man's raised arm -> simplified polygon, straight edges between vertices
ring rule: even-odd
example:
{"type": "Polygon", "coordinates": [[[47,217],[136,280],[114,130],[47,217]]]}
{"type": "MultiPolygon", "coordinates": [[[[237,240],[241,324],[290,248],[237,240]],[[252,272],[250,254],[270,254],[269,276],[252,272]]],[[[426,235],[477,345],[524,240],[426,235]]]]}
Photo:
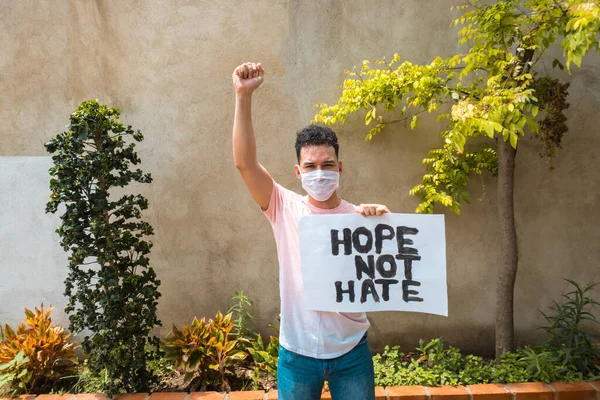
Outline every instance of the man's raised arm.
{"type": "Polygon", "coordinates": [[[264,77],[264,69],[260,63],[246,63],[237,67],[232,75],[236,98],[233,131],[233,155],[234,163],[245,182],[253,198],[264,211],[268,208],[273,187],[273,179],[262,165],[257,161],[256,146],[251,116],[251,109],[252,93],[262,84],[264,77]]]}

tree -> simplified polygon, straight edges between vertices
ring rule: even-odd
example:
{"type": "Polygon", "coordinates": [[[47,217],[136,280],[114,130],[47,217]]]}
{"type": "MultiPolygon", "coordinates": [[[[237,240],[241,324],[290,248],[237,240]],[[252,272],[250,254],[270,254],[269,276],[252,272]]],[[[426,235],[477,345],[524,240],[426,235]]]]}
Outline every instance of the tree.
{"type": "MultiPolygon", "coordinates": [[[[366,59],[359,71],[345,71],[349,77],[344,81],[342,93],[336,105],[319,104],[320,110],[314,121],[326,124],[344,123],[349,115],[366,109],[365,124],[370,127],[365,139],[370,140],[385,127],[384,118],[377,113],[383,108],[388,113],[399,113],[401,120],[410,120],[411,130],[416,127],[420,113],[438,113],[437,120],[442,126],[440,135],[443,140],[442,148],[431,150],[424,160],[427,171],[421,182],[409,192],[421,198],[417,212],[432,212],[434,204],[441,203],[459,214],[463,202],[470,202],[466,186],[470,176],[488,171],[498,176],[498,219],[501,236],[500,249],[501,259],[497,269],[496,356],[514,348],[513,297],[518,258],[513,206],[514,169],[519,139],[528,133],[542,140],[545,155],[551,158],[560,147],[562,135],[567,131],[565,111],[568,84],[541,74],[537,68],[539,60],[554,43],[561,40],[566,67],[570,73],[572,64],[580,67],[584,54],[593,49],[600,50],[598,38],[600,30],[600,0],[502,0],[489,4],[476,0],[470,0],[468,5],[456,7],[465,13],[453,23],[462,26],[459,32],[459,43],[467,46],[469,51],[446,58],[436,57],[430,64],[416,65],[406,61],[400,64],[396,53],[390,63],[375,60],[373,68],[366,59]],[[476,137],[488,138],[491,143],[479,148],[467,141],[476,137]]],[[[555,58],[553,67],[564,68],[563,62],[555,58]]]]}
{"type": "Polygon", "coordinates": [[[70,320],[69,330],[77,333],[87,330],[92,336],[85,336],[82,346],[90,358],[90,368],[94,374],[105,373],[108,379],[104,379],[104,390],[110,395],[123,391],[136,392],[148,391],[153,378],[146,365],[150,354],[146,344],[159,346],[159,339],[150,335],[150,331],[161,323],[156,316],[159,280],[149,264],[148,255],[153,244],[144,238],[154,233],[151,225],[141,220],[141,211],[148,208],[148,200],[140,195],[124,195],[117,200],[110,200],[110,191],[117,187],[124,187],[132,182],[151,183],[151,175],[130,167],[141,163],[133,143],[127,144],[124,139],[130,137],[139,142],[144,139],[142,133],[118,121],[119,110],[102,105],[95,100],[82,102],[70,117],[69,131],[58,134],[45,145],[48,152],[54,153],[50,184],[51,194],[45,212],[56,213],[60,205],[64,205],[64,212],[61,216],[62,222],[57,230],[64,250],[69,252],[69,272],[65,282],[65,294],[68,298],[67,312],[70,320]]]}

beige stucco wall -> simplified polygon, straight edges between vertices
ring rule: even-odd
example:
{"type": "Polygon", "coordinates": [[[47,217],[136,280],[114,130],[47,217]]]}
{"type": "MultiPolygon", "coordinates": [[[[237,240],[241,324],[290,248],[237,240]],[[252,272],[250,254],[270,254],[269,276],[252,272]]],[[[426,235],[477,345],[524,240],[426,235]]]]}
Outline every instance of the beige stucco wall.
{"type": "MultiPolygon", "coordinates": [[[[267,333],[266,324],[275,321],[278,313],[278,279],[275,249],[270,227],[253,202],[231,161],[231,133],[233,106],[230,73],[237,64],[252,60],[262,61],[267,71],[266,82],[255,97],[254,115],[260,159],[279,183],[296,190],[301,188],[293,173],[295,132],[312,119],[315,103],[336,101],[345,68],[397,52],[416,63],[456,52],[455,31],[448,26],[456,14],[448,10],[455,0],[331,0],[285,1],[265,0],[245,2],[231,0],[111,1],[1,1],[0,7],[0,156],[44,156],[43,142],[65,128],[69,114],[82,101],[91,97],[121,108],[124,121],[143,131],[147,139],[138,147],[144,169],[153,174],[154,183],[141,188],[152,204],[145,217],[156,228],[151,262],[162,281],[159,313],[166,333],[172,323],[187,323],[194,316],[209,316],[227,307],[234,290],[243,289],[255,302],[255,328],[267,333]]],[[[600,253],[600,213],[596,204],[600,196],[600,160],[595,154],[599,147],[600,57],[593,54],[571,78],[570,130],[556,159],[553,172],[538,156],[538,142],[525,140],[520,144],[516,177],[516,213],[521,262],[516,287],[516,326],[519,343],[535,340],[540,336],[533,328],[541,322],[537,309],[544,309],[568,287],[560,278],[569,277],[583,282],[600,279],[597,257],[600,253]]],[[[449,317],[402,313],[371,313],[373,349],[387,343],[413,347],[419,339],[441,336],[467,350],[489,353],[493,350],[493,331],[495,266],[499,256],[494,179],[485,178],[485,198],[464,207],[461,217],[447,213],[449,317]]],[[[406,193],[423,175],[422,159],[439,141],[433,121],[423,121],[414,133],[396,123],[369,144],[363,140],[364,126],[359,123],[339,127],[344,170],[341,195],[351,201],[385,203],[393,212],[412,212],[418,201],[406,193]]],[[[33,280],[44,265],[26,266],[33,280]]],[[[44,299],[41,293],[29,291],[27,300],[44,299]]],[[[475,199],[483,193],[476,180],[472,186],[475,199]]],[[[0,297],[0,308],[10,304],[0,297]]],[[[3,282],[1,295],[8,293],[3,282]]]]}

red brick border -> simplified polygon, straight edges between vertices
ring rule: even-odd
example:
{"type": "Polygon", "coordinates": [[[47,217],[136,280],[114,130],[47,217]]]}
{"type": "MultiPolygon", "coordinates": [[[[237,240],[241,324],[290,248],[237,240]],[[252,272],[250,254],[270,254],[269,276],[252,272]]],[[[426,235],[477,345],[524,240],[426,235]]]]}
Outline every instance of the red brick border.
{"type": "MultiPolygon", "coordinates": [[[[498,384],[491,384],[460,386],[427,387],[419,386],[407,386],[383,388],[376,388],[376,400],[383,400],[600,400],[600,381],[593,382],[581,382],[572,384],[560,382],[549,384],[540,383],[498,384]]],[[[116,396],[114,400],[262,400],[277,399],[277,392],[249,391],[245,392],[232,392],[228,394],[213,392],[194,392],[189,394],[180,392],[146,394],[142,393],[116,396]]],[[[67,394],[65,395],[27,395],[19,396],[13,399],[8,396],[0,396],[0,400],[109,400],[105,394],[85,394],[73,395],[67,394]]],[[[322,400],[331,399],[330,392],[324,392],[322,400]]]]}

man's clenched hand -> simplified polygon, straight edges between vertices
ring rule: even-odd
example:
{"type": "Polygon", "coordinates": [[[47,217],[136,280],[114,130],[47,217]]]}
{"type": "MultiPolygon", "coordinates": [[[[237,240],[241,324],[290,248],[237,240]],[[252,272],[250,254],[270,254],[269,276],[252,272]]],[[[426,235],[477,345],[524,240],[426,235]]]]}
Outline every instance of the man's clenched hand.
{"type": "Polygon", "coordinates": [[[377,204],[362,204],[358,206],[358,210],[357,210],[361,215],[366,216],[380,216],[384,214],[384,213],[388,213],[390,212],[386,206],[377,204]]]}
{"type": "Polygon", "coordinates": [[[260,63],[247,62],[237,67],[232,74],[233,82],[236,95],[250,95],[261,85],[264,79],[264,69],[260,63]]]}

